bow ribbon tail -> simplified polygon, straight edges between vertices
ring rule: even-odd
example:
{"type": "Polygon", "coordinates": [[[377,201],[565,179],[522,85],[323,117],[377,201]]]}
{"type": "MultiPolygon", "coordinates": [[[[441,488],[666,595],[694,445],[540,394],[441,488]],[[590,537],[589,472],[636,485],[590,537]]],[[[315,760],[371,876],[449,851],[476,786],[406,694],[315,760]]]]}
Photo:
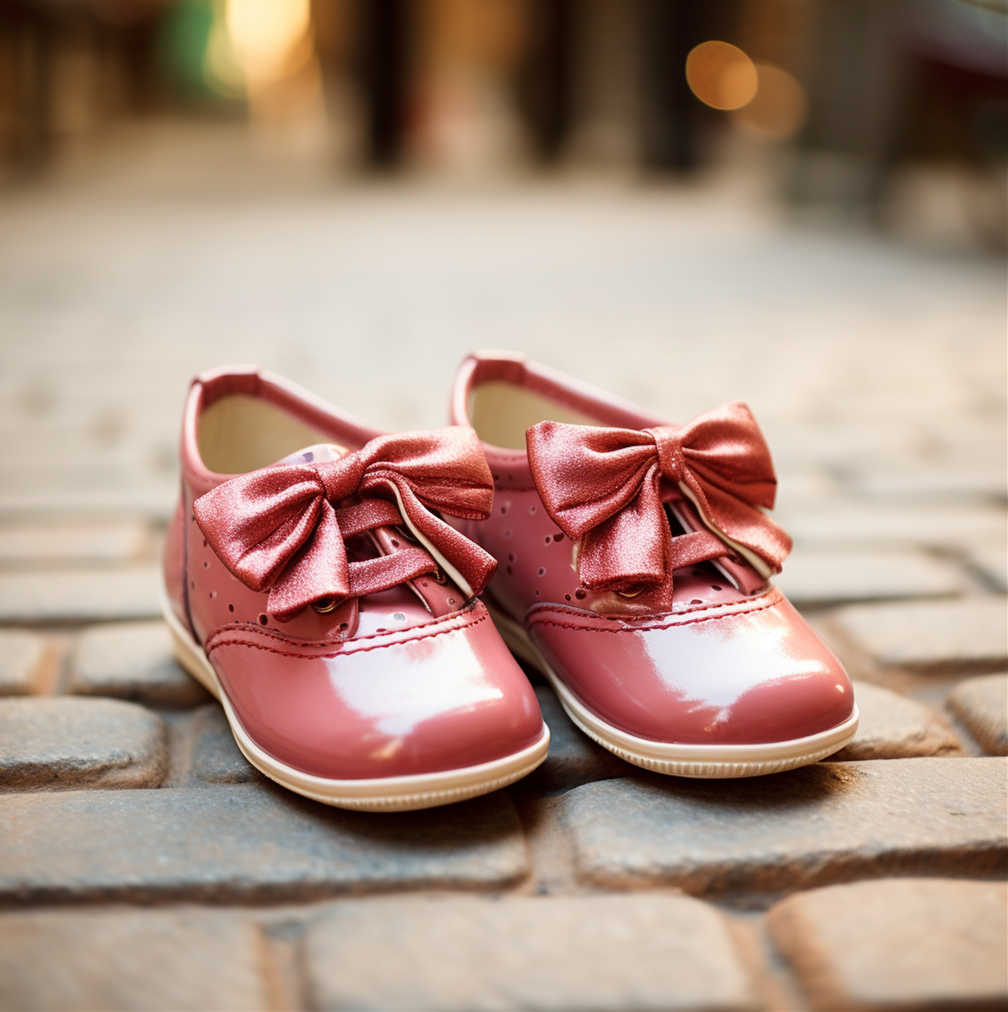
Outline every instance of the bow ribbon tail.
{"type": "Polygon", "coordinates": [[[270,589],[268,601],[268,612],[281,621],[288,621],[308,605],[326,598],[343,598],[350,594],[350,576],[344,541],[332,505],[324,499],[320,506],[320,514],[313,534],[291,559],[270,589]]]}
{"type": "Polygon", "coordinates": [[[409,481],[403,476],[390,474],[383,477],[395,494],[404,522],[414,536],[430,553],[438,563],[467,596],[475,596],[486,586],[498,565],[494,558],[428,509],[416,494],[409,481]]]}
{"type": "Polygon", "coordinates": [[[589,529],[582,535],[578,558],[579,577],[584,586],[594,590],[604,588],[624,590],[640,584],[659,584],[666,578],[671,537],[661,500],[658,469],[654,467],[646,477],[634,499],[622,509],[601,523],[589,529]]]}
{"type": "Polygon", "coordinates": [[[756,507],[711,483],[703,485],[688,468],[679,486],[696,507],[702,521],[730,548],[742,555],[764,579],[781,571],[783,563],[792,548],[792,540],[780,526],[756,507]]]}

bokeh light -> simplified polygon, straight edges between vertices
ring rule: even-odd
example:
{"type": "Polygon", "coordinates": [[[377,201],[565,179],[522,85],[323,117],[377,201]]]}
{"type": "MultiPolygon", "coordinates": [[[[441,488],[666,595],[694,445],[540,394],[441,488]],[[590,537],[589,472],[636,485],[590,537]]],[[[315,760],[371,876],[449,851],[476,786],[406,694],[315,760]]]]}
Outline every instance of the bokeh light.
{"type": "Polygon", "coordinates": [[[215,94],[224,98],[236,99],[244,96],[246,83],[244,71],[238,60],[227,23],[224,1],[219,0],[215,5],[215,15],[207,40],[203,60],[203,74],[206,85],[215,94]]]}
{"type": "Polygon", "coordinates": [[[700,44],[689,52],[686,62],[686,76],[688,84],[696,97],[707,105],[720,110],[736,110],[748,104],[757,93],[759,83],[756,65],[741,49],[727,42],[712,40],[700,44]]]}
{"type": "Polygon", "coordinates": [[[309,38],[310,12],[309,0],[227,0],[226,16],[228,32],[239,64],[250,82],[268,82],[288,76],[296,67],[292,66],[301,51],[306,59],[310,54],[309,38]]]}
{"type": "Polygon", "coordinates": [[[797,79],[785,70],[768,63],[757,63],[756,68],[758,76],[758,88],[752,100],[734,113],[734,121],[746,132],[777,140],[784,140],[795,136],[803,128],[808,116],[808,99],[804,89],[797,79]]]}

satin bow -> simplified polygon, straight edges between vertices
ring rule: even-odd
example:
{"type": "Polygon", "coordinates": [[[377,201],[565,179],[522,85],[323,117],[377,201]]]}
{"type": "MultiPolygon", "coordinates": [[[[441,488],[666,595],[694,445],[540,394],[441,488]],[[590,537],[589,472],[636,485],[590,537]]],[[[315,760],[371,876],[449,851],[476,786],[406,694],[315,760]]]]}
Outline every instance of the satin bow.
{"type": "Polygon", "coordinates": [[[485,519],[492,509],[493,479],[475,432],[462,426],[441,429],[381,436],[335,462],[271,466],[230,479],[194,501],[193,512],[201,530],[228,570],[254,591],[269,590],[268,612],[281,620],[289,619],[310,603],[371,592],[379,587],[375,575],[380,569],[388,586],[437,567],[423,549],[408,549],[383,558],[348,563],[344,538],[378,526],[406,523],[416,538],[443,563],[465,592],[478,593],[494,573],[496,560],[430,511],[434,508],[465,519],[485,519]],[[333,509],[351,496],[360,498],[355,504],[333,509]],[[399,558],[414,562],[409,573],[399,558]],[[414,556],[422,559],[418,570],[414,556]]]}
{"type": "MultiPolygon", "coordinates": [[[[662,583],[678,565],[688,564],[675,549],[669,526],[664,510],[663,478],[674,487],[673,497],[684,495],[693,502],[706,526],[726,545],[725,552],[706,549],[707,559],[734,549],[748,559],[765,577],[778,570],[791,548],[791,539],[757,507],[772,508],[777,485],[769,450],[747,405],[732,402],[698,417],[684,427],[664,426],[640,430],[575,425],[546,421],[530,427],[526,434],[529,460],[533,478],[549,515],[569,538],[581,540],[578,561],[580,579],[587,588],[626,589],[634,585],[662,583]]],[[[698,545],[707,534],[692,534],[698,545]]]]}

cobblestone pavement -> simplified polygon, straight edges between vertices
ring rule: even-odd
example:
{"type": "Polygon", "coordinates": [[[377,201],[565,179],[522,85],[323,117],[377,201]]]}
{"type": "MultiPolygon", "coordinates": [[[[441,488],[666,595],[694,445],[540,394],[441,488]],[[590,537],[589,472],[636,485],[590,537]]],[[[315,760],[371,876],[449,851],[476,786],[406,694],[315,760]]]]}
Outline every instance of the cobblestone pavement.
{"type": "Polygon", "coordinates": [[[103,166],[0,196],[0,1007],[5,1009],[590,1008],[734,1009],[1003,1008],[1006,992],[1006,698],[1005,263],[900,247],[861,232],[790,222],[731,178],[678,188],[567,179],[452,190],[425,183],[328,183],[245,172],[243,140],[222,130],[143,136],[103,166]],[[681,421],[728,399],[746,399],[765,428],[781,475],[778,517],[797,542],[780,583],[840,654],[854,676],[864,720],[856,740],[832,761],[772,777],[726,783],[662,778],[626,765],[576,732],[545,685],[536,686],[554,737],[548,762],[505,792],[439,810],[391,816],[337,812],[272,787],[240,757],[217,704],[173,663],[157,607],[156,554],[175,486],[175,438],[186,381],[195,370],[226,361],[260,361],[383,427],[440,425],[453,369],[468,348],[516,347],[681,421]]]}

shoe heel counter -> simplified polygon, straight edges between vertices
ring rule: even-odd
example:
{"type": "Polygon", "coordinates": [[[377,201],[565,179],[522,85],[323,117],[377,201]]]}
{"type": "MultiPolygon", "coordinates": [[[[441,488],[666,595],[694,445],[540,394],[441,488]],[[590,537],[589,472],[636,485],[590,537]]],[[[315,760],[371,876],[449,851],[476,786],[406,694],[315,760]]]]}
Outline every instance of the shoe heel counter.
{"type": "Polygon", "coordinates": [[[188,618],[185,588],[185,516],[184,505],[180,497],[167,531],[162,560],[166,594],[174,615],[191,634],[191,625],[188,618]]]}

